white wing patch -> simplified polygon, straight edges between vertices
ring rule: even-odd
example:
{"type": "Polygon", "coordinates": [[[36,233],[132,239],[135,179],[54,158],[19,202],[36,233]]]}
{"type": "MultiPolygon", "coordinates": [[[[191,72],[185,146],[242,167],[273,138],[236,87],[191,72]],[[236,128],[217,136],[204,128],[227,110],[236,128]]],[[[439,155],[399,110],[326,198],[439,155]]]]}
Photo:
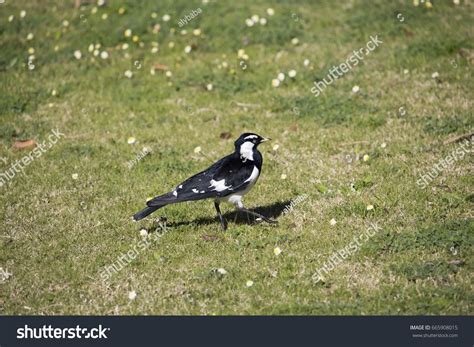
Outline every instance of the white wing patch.
{"type": "Polygon", "coordinates": [[[250,182],[250,185],[253,185],[255,183],[259,176],[259,171],[257,167],[255,165],[250,176],[244,181],[246,182],[250,182]]]}
{"type": "Polygon", "coordinates": [[[213,180],[210,181],[211,185],[209,186],[210,188],[213,187],[215,191],[216,191],[220,192],[231,188],[231,186],[226,186],[225,181],[225,179],[224,179],[217,181],[213,179],[213,180]]]}
{"type": "Polygon", "coordinates": [[[197,193],[199,192],[199,190],[194,188],[193,187],[192,192],[197,193]]]}
{"type": "Polygon", "coordinates": [[[172,194],[176,197],[178,196],[178,194],[176,190],[174,190],[172,194]]]}

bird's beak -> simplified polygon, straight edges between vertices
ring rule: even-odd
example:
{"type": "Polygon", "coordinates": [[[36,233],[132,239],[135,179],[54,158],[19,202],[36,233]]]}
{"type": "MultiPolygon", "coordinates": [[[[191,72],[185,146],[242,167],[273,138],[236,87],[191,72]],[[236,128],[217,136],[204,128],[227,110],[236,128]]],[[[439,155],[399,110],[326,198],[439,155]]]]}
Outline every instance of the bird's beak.
{"type": "Polygon", "coordinates": [[[266,142],[271,140],[271,138],[264,138],[260,141],[262,142],[266,142]]]}

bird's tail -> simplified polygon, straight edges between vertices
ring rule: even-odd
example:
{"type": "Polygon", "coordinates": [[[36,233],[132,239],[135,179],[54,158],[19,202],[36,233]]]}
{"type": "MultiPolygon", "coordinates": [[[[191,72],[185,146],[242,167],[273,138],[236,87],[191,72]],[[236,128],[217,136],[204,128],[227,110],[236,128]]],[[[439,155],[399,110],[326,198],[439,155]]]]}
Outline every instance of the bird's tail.
{"type": "Polygon", "coordinates": [[[164,205],[158,206],[147,207],[133,215],[133,220],[138,221],[146,217],[160,208],[165,206],[165,203],[164,205]]]}

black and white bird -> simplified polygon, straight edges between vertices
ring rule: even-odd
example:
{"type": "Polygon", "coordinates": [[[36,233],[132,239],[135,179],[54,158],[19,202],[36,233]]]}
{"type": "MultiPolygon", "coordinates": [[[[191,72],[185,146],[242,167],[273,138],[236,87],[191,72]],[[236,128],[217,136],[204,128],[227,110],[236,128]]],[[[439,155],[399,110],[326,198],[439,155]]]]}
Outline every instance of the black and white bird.
{"type": "Polygon", "coordinates": [[[158,196],[147,202],[147,207],[134,215],[133,218],[136,221],[143,219],[155,211],[167,205],[181,202],[199,200],[213,198],[215,207],[223,230],[227,230],[227,223],[220,211],[220,202],[225,201],[234,204],[238,210],[251,214],[269,223],[276,223],[276,221],[268,218],[260,214],[245,208],[242,199],[244,195],[248,193],[255,184],[258,179],[261,172],[263,160],[261,153],[257,149],[260,143],[270,140],[253,133],[243,133],[235,142],[235,151],[231,154],[221,159],[205,170],[189,178],[180,184],[171,192],[158,196]]]}

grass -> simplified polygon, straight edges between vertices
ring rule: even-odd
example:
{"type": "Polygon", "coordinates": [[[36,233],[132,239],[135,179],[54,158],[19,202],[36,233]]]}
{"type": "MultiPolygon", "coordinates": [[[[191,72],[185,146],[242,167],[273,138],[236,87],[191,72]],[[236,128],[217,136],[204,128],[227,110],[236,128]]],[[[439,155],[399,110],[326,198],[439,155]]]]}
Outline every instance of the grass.
{"type": "Polygon", "coordinates": [[[102,8],[87,3],[75,10],[72,1],[7,1],[0,5],[0,174],[31,151],[13,149],[14,141],[32,139],[42,143],[55,128],[66,135],[1,188],[0,267],[12,275],[0,277],[0,314],[332,314],[473,314],[473,157],[469,153],[445,169],[423,190],[415,181],[462,144],[444,140],[473,131],[473,4],[453,5],[451,1],[435,1],[432,9],[414,6],[412,1],[282,1],[272,5],[276,15],[268,17],[264,0],[233,3],[189,1],[134,2],[110,1],[102,8]],[[132,224],[129,217],[144,206],[146,198],[166,191],[232,150],[234,139],[247,130],[275,139],[271,145],[261,145],[265,168],[256,186],[246,197],[246,205],[278,218],[278,226],[264,225],[240,215],[235,224],[231,206],[225,206],[230,230],[221,232],[211,201],[185,203],[160,210],[155,217],[167,217],[167,227],[160,237],[153,218],[132,224]],[[310,93],[314,81],[324,78],[332,66],[342,63],[353,50],[364,47],[370,36],[378,34],[383,44],[316,98],[310,93]],[[361,245],[360,250],[338,265],[320,282],[312,281],[313,274],[333,254],[366,230],[370,222],[383,229],[361,245]],[[139,244],[141,228],[149,230],[150,245],[105,284],[99,272],[139,244]],[[183,27],[188,33],[182,36],[176,22],[198,6],[203,12],[183,27]],[[267,17],[268,25],[245,27],[245,19],[254,14],[267,17]],[[88,52],[89,45],[100,43],[109,56],[104,60],[88,52]],[[145,145],[153,151],[129,169],[127,163],[137,157],[145,145]],[[169,66],[172,77],[157,69],[153,76],[149,70],[157,63],[169,66]],[[249,57],[245,71],[236,54],[242,47],[249,57]],[[270,83],[281,70],[287,77],[277,89],[270,83]],[[284,215],[283,209],[304,193],[308,196],[284,215]],[[28,48],[35,48],[34,70],[28,70],[28,48]],[[123,34],[130,27],[144,47],[123,34]],[[287,76],[290,68],[298,71],[294,81],[287,76]],[[183,52],[186,45],[195,45],[190,55],[183,52]],[[152,53],[152,42],[159,43],[159,52],[152,53]],[[162,24],[159,34],[152,31],[155,23],[162,24]],[[126,142],[131,135],[138,140],[133,146],[126,142]],[[72,54],[78,49],[83,55],[79,61],[72,54]],[[201,36],[192,36],[195,28],[203,30],[201,36]],[[161,18],[167,12],[172,18],[166,23],[161,18]],[[124,77],[125,70],[133,71],[133,78],[124,77]],[[138,293],[135,301],[128,298],[131,291],[138,293]],[[361,87],[358,93],[351,92],[354,85],[361,87]]]}

